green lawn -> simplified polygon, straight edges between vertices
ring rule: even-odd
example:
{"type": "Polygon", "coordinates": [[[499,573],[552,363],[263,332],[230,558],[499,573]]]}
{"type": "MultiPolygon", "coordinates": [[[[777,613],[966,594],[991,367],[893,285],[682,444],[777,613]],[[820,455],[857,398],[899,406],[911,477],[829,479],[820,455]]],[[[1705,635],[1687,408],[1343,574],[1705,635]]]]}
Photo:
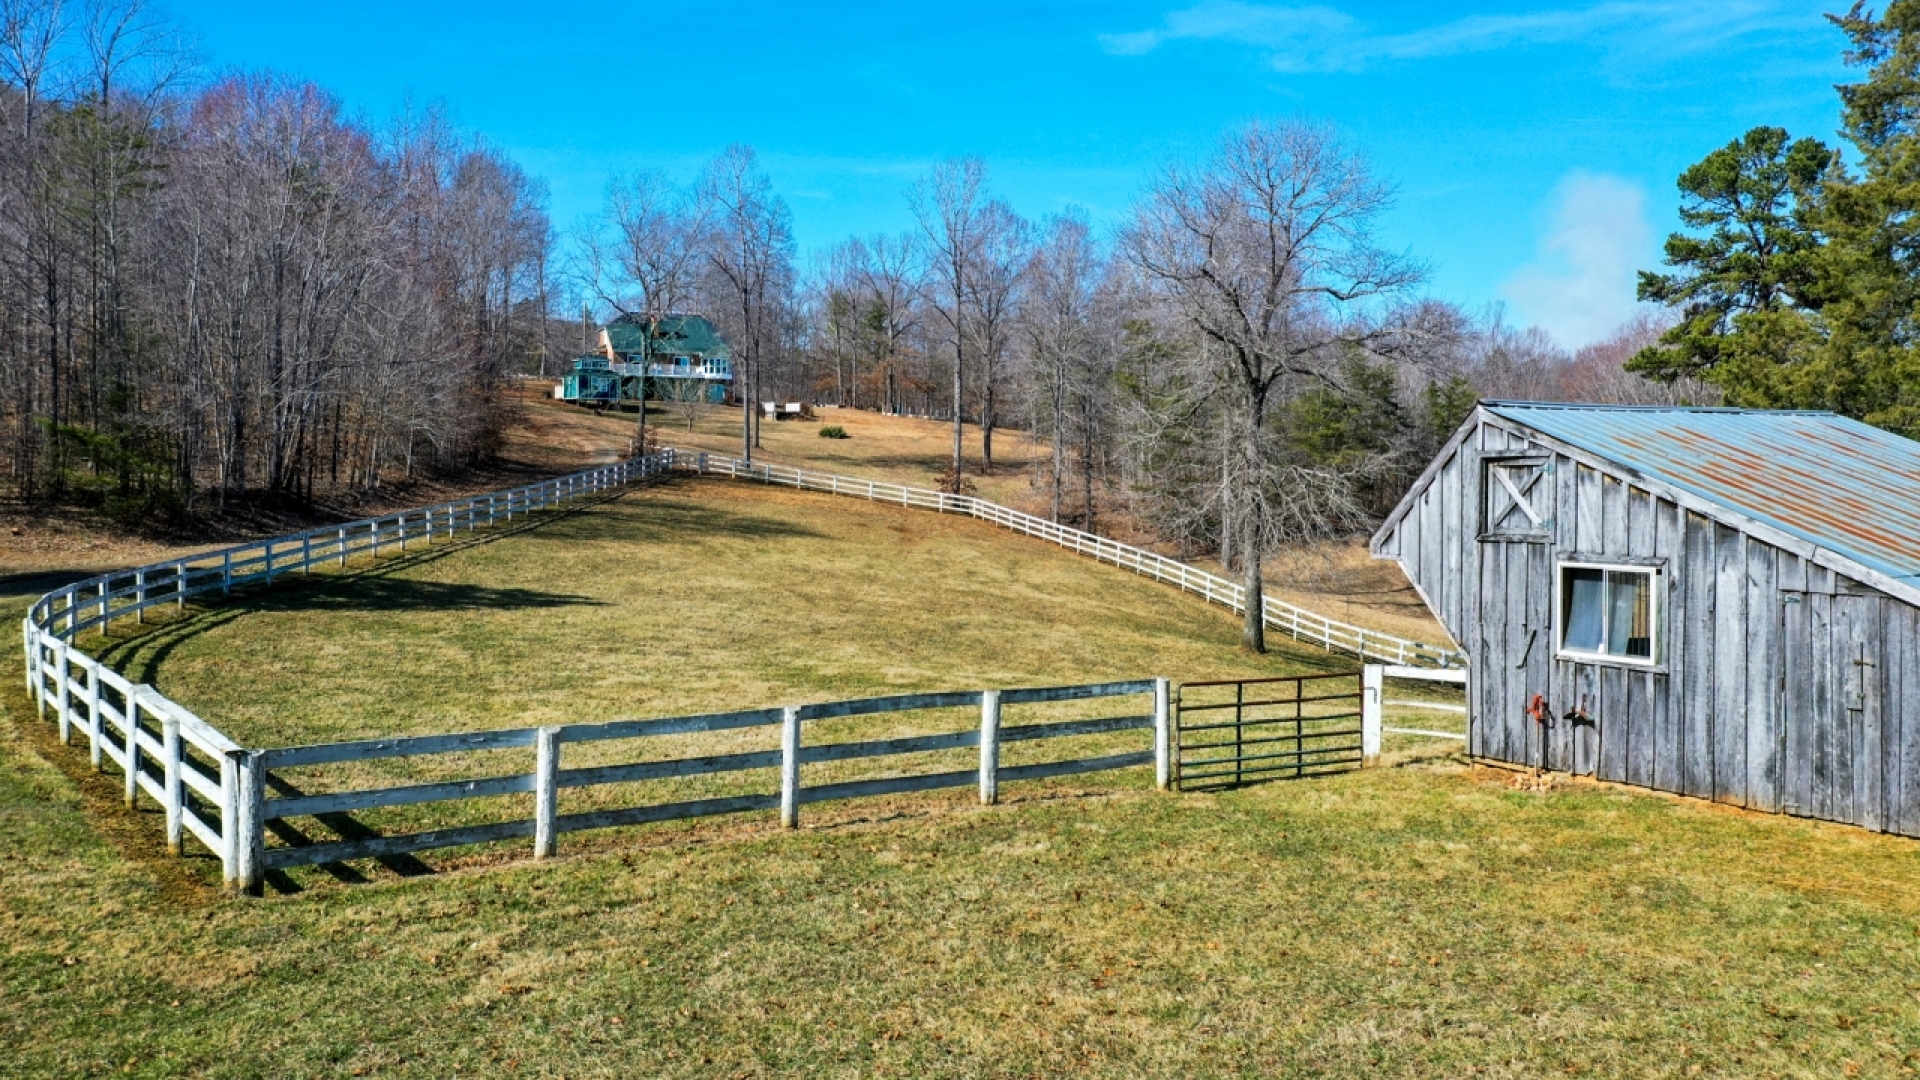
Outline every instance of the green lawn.
{"type": "Polygon", "coordinates": [[[723,479],[682,479],[552,519],[504,538],[425,549],[354,572],[288,584],[143,633],[124,621],[103,655],[250,746],[752,708],[891,693],[1167,676],[1177,680],[1351,669],[1348,658],[1285,648],[1261,659],[1239,653],[1235,617],[1167,587],[971,519],[723,479]]]}
{"type": "MultiPolygon", "coordinates": [[[[501,536],[483,536],[285,585],[142,630],[123,622],[103,654],[249,746],[701,713],[892,693],[1169,677],[1179,680],[1351,668],[1348,659],[1293,648],[1255,659],[1235,649],[1236,621],[1193,598],[1049,546],[968,519],[711,478],[647,488],[501,536]]],[[[307,793],[530,772],[533,752],[524,749],[288,769],[277,774],[307,793]]],[[[772,769],[563,792],[562,813],[777,791],[772,769]]],[[[562,755],[569,768],[777,749],[775,726],[661,739],[572,745],[562,755]]],[[[367,810],[353,824],[390,834],[529,817],[529,795],[367,810]]],[[[976,727],[977,709],[882,715],[809,723],[808,743],[891,738],[976,727]]],[[[807,785],[974,767],[975,749],[808,765],[807,785]]],[[[1140,731],[1006,746],[1005,765],[1146,750],[1151,739],[1140,731]]],[[[1146,713],[1144,697],[1007,709],[1004,723],[1146,713]]],[[[1139,770],[1103,782],[1139,786],[1149,779],[1139,770]]],[[[300,834],[315,840],[339,835],[317,822],[300,834]]],[[[308,883],[315,870],[275,882],[282,888],[308,883]]]]}
{"type": "MultiPolygon", "coordinates": [[[[223,898],[204,857],[165,859],[154,810],[121,811],[116,777],[96,777],[31,714],[16,675],[0,693],[0,1074],[28,1076],[1224,1076],[1898,1076],[1920,1061],[1920,850],[1910,841],[1589,784],[1529,792],[1447,757],[1408,755],[1399,766],[1205,796],[1155,793],[1139,770],[1100,779],[1011,786],[991,809],[961,791],[811,807],[797,834],[760,815],[563,837],[561,859],[533,864],[521,844],[426,855],[413,877],[371,865],[289,880],[261,901],[223,898]]],[[[1153,584],[966,521],[744,486],[688,483],[632,496],[515,536],[262,594],[117,644],[121,661],[243,739],[259,742],[657,714],[893,691],[1164,673],[1178,679],[1344,663],[1312,653],[1242,657],[1231,618],[1153,584]]]]}

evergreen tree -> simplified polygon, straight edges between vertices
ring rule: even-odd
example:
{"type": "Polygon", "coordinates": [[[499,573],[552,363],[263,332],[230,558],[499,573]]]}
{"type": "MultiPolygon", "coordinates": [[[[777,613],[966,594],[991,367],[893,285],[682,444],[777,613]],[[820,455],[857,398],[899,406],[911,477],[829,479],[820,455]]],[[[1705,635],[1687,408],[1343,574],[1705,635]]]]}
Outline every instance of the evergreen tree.
{"type": "Polygon", "coordinates": [[[1806,137],[1792,142],[1784,128],[1758,126],[1684,171],[1677,182],[1683,196],[1680,215],[1684,225],[1705,235],[1677,231],[1666,240],[1665,261],[1674,273],[1641,272],[1638,298],[1682,309],[1682,320],[1628,362],[1628,369],[1667,383],[1692,376],[1720,387],[1729,402],[1763,407],[1785,404],[1793,397],[1792,374],[1810,361],[1821,340],[1816,320],[1821,242],[1809,220],[1823,180],[1832,170],[1833,154],[1821,141],[1806,137]]]}

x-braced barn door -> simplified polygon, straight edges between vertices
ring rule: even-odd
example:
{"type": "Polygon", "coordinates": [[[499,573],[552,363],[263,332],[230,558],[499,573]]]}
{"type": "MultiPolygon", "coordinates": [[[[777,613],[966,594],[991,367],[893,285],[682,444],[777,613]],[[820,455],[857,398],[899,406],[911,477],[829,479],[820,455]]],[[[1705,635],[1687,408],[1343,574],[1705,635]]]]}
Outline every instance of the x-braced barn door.
{"type": "Polygon", "coordinates": [[[1176,688],[1175,783],[1178,790],[1193,791],[1232,787],[1260,781],[1334,773],[1358,768],[1362,762],[1362,673],[1352,673],[1188,683],[1176,688]]]}

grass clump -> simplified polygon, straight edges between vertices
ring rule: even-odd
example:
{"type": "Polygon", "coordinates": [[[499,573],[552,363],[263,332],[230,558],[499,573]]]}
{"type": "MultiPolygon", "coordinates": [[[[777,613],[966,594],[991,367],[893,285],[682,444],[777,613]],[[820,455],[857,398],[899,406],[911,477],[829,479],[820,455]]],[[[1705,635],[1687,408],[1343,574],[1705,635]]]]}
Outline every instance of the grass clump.
{"type": "Polygon", "coordinates": [[[819,438],[838,440],[846,439],[850,437],[842,425],[826,425],[819,429],[818,434],[819,438]]]}

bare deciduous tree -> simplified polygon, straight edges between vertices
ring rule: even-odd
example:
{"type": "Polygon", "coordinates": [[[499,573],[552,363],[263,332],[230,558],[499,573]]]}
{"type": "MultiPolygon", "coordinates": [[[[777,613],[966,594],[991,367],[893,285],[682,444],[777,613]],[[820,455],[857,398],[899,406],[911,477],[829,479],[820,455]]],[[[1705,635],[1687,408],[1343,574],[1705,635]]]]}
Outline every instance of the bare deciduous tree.
{"type": "Polygon", "coordinates": [[[1262,561],[1271,545],[1331,535],[1360,516],[1341,475],[1293,460],[1281,447],[1268,421],[1271,407],[1313,386],[1338,387],[1342,360],[1349,350],[1367,348],[1375,336],[1364,305],[1399,292],[1419,279],[1419,269],[1375,244],[1368,227],[1389,200],[1389,190],[1325,128],[1299,123],[1253,122],[1231,133],[1205,163],[1169,166],[1151,186],[1122,239],[1124,254],[1196,340],[1183,359],[1191,366],[1190,388],[1217,404],[1223,533],[1233,537],[1245,587],[1244,645],[1264,652],[1262,561]]]}
{"type": "Polygon", "coordinates": [[[789,211],[761,169],[753,148],[737,144],[728,148],[704,170],[697,189],[704,220],[709,223],[705,253],[716,297],[722,301],[721,324],[731,331],[736,383],[742,397],[742,455],[750,463],[756,443],[762,368],[780,352],[782,327],[792,285],[793,244],[789,211]]]}
{"type": "Polygon", "coordinates": [[[706,255],[705,224],[700,215],[701,204],[670,184],[660,172],[641,172],[609,184],[605,222],[586,231],[582,239],[589,276],[600,299],[621,315],[638,316],[644,326],[636,421],[636,445],[645,446],[646,398],[652,343],[662,317],[677,311],[695,288],[706,255]]]}
{"type": "Polygon", "coordinates": [[[964,398],[967,344],[969,336],[968,310],[972,296],[973,276],[983,244],[988,201],[985,194],[985,166],[977,157],[944,161],[910,191],[910,202],[920,228],[929,271],[924,283],[933,309],[946,324],[953,348],[952,387],[953,432],[950,489],[957,493],[963,488],[964,398]]]}
{"type": "Polygon", "coordinates": [[[1051,521],[1060,522],[1076,400],[1092,392],[1095,379],[1091,355],[1098,344],[1093,322],[1102,266],[1085,216],[1070,214],[1049,219],[1026,267],[1027,291],[1021,321],[1027,344],[1033,420],[1046,434],[1050,449],[1048,490],[1051,521]]]}

